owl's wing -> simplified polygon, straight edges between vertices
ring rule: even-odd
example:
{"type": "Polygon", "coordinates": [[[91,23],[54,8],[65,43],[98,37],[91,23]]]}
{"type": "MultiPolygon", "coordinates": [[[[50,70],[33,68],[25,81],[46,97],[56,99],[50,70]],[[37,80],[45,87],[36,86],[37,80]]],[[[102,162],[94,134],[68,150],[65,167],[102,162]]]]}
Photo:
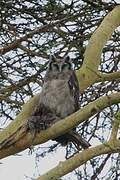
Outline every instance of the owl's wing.
{"type": "Polygon", "coordinates": [[[68,83],[69,84],[70,92],[74,98],[75,102],[74,100],[75,104],[75,111],[79,110],[79,85],[75,72],[73,71],[68,83]]]}
{"type": "Polygon", "coordinates": [[[40,103],[35,109],[32,114],[30,118],[28,120],[29,125],[29,129],[36,128],[34,129],[38,130],[38,132],[41,130],[43,130],[49,127],[57,121],[61,119],[53,113],[49,107],[47,107],[42,103],[40,103]],[[32,127],[33,126],[35,127],[32,127]]]}
{"type": "MultiPolygon", "coordinates": [[[[74,71],[73,72],[68,83],[69,85],[70,91],[72,95],[73,96],[75,101],[74,100],[75,104],[75,111],[79,110],[79,94],[80,96],[79,89],[79,84],[78,80],[74,71]]],[[[82,139],[81,135],[78,135],[80,134],[76,132],[76,128],[75,128],[72,130],[67,134],[69,141],[74,142],[72,143],[76,145],[75,146],[79,149],[80,146],[85,149],[89,147],[90,146],[91,146],[89,142],[87,142],[83,137],[82,139]]]]}

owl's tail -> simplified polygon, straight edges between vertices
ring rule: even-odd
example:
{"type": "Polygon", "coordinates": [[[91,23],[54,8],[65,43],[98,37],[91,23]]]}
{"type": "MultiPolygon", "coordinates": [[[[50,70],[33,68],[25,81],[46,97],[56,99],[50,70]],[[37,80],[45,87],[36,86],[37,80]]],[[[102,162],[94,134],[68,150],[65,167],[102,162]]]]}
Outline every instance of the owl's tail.
{"type": "Polygon", "coordinates": [[[77,132],[73,130],[74,131],[70,131],[69,134],[69,140],[75,145],[78,150],[80,150],[80,147],[83,147],[81,148],[86,149],[90,147],[92,145],[90,143],[80,136],[77,132]]]}
{"type": "Polygon", "coordinates": [[[62,146],[66,146],[69,142],[72,142],[78,150],[80,150],[82,146],[83,149],[86,149],[90,147],[91,146],[89,142],[88,142],[83,138],[74,130],[73,130],[71,131],[70,132],[60,136],[54,139],[55,140],[61,144],[62,146]]]}

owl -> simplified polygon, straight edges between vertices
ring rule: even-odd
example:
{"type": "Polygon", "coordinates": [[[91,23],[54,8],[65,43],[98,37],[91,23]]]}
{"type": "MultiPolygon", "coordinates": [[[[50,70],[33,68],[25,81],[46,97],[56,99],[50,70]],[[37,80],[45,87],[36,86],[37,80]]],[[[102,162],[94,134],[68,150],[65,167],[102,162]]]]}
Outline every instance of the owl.
{"type": "MultiPolygon", "coordinates": [[[[44,78],[44,82],[41,93],[40,92],[40,97],[38,105],[36,106],[31,116],[28,121],[28,125],[31,132],[34,132],[34,136],[37,131],[43,130],[49,127],[56,122],[59,121],[64,118],[75,112],[79,109],[79,86],[77,78],[75,72],[74,73],[72,62],[69,56],[67,56],[63,58],[57,58],[53,55],[51,55],[49,61],[48,67],[44,78]]],[[[76,131],[76,129],[74,129],[54,139],[62,145],[66,145],[70,142],[74,143],[76,147],[80,146],[84,148],[88,148],[90,145],[87,141],[80,136],[76,131]]]]}

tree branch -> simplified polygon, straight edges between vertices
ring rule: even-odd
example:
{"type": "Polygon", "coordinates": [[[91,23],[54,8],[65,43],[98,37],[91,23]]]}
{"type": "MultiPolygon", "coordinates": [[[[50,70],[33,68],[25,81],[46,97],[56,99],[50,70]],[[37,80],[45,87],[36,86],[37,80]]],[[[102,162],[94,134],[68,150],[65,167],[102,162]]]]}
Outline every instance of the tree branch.
{"type": "MultiPolygon", "coordinates": [[[[105,108],[110,106],[114,104],[120,103],[120,93],[115,93],[108,96],[101,97],[85,106],[80,110],[75,113],[56,123],[51,127],[46,130],[42,131],[36,135],[36,138],[34,142],[34,145],[43,143],[50,139],[54,139],[58,136],[67,132],[71,129],[75,127],[79,124],[88,119],[95,114],[100,112],[105,108]]],[[[34,97],[34,99],[29,102],[28,103],[24,108],[22,112],[17,116],[16,120],[11,123],[7,128],[0,133],[0,148],[1,146],[0,154],[0,158],[3,158],[7,156],[12,155],[21,151],[29,147],[30,147],[32,138],[30,132],[26,132],[25,123],[26,125],[27,120],[30,115],[30,112],[32,112],[35,104],[36,104],[38,98],[34,97]],[[9,146],[6,145],[9,144],[9,146]]]]}
{"type": "Polygon", "coordinates": [[[36,179],[38,180],[53,179],[57,179],[69,173],[75,169],[82,165],[89,160],[100,155],[106,154],[117,153],[120,151],[120,141],[118,140],[117,139],[114,143],[111,141],[108,142],[101,145],[87,149],[75,155],[71,158],[65,161],[59,163],[59,165],[49,171],[45,174],[36,179]]]}
{"type": "Polygon", "coordinates": [[[118,72],[108,73],[100,73],[98,78],[97,82],[100,82],[103,81],[101,82],[106,81],[111,81],[115,80],[120,79],[120,71],[116,71],[118,72]]]}
{"type": "Polygon", "coordinates": [[[52,179],[57,179],[69,173],[75,169],[82,165],[89,160],[100,155],[106,154],[110,154],[108,156],[113,153],[119,153],[120,151],[120,140],[118,140],[116,139],[119,126],[120,122],[120,111],[118,111],[115,116],[115,120],[112,127],[112,131],[111,136],[109,141],[101,145],[87,149],[75,155],[71,158],[65,161],[58,163],[60,164],[43,175],[38,178],[37,179],[37,180],[52,179]]]}
{"type": "Polygon", "coordinates": [[[116,140],[117,139],[117,135],[120,123],[120,111],[118,111],[115,115],[115,120],[113,121],[112,130],[110,138],[110,140],[116,140]]]}
{"type": "Polygon", "coordinates": [[[98,69],[99,64],[100,66],[100,61],[102,50],[107,41],[109,40],[113,32],[120,24],[120,5],[118,5],[105,17],[101,24],[93,34],[91,37],[88,45],[85,52],[83,65],[82,65],[81,69],[77,71],[78,79],[80,83],[80,87],[81,91],[82,91],[92,84],[96,82],[100,77],[98,69]]]}
{"type": "Polygon", "coordinates": [[[26,41],[29,39],[27,38],[32,38],[34,34],[40,33],[42,32],[46,32],[50,31],[53,27],[61,23],[66,21],[67,20],[72,19],[76,19],[78,15],[74,15],[76,16],[69,16],[62,19],[58,20],[55,22],[50,23],[39,27],[35,29],[23,36],[19,38],[18,38],[13,42],[7,45],[2,48],[0,48],[0,54],[2,55],[10,51],[11,50],[13,50],[19,47],[21,47],[20,44],[21,46],[21,42],[26,41]]]}

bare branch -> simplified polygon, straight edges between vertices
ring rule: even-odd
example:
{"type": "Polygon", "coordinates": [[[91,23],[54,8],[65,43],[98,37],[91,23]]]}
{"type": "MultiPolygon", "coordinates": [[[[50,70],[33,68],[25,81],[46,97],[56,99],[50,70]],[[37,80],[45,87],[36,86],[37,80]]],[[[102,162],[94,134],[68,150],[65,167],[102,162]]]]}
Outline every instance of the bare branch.
{"type": "Polygon", "coordinates": [[[110,140],[114,140],[117,139],[117,136],[120,123],[120,111],[118,111],[115,116],[115,118],[112,125],[112,130],[110,140]]]}
{"type": "Polygon", "coordinates": [[[60,164],[43,175],[36,179],[39,180],[49,179],[51,178],[55,179],[59,178],[64,175],[69,173],[78,167],[82,165],[89,160],[93,158],[103,154],[107,154],[116,153],[120,151],[120,141],[115,141],[114,144],[113,144],[109,142],[105,143],[106,144],[99,145],[95,147],[90,148],[79,153],[75,155],[71,158],[65,161],[58,163],[60,164]]]}

